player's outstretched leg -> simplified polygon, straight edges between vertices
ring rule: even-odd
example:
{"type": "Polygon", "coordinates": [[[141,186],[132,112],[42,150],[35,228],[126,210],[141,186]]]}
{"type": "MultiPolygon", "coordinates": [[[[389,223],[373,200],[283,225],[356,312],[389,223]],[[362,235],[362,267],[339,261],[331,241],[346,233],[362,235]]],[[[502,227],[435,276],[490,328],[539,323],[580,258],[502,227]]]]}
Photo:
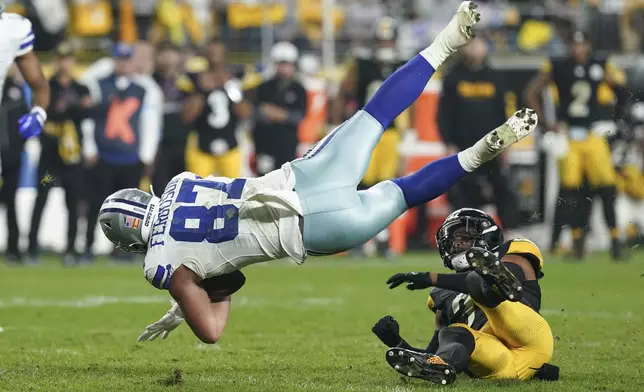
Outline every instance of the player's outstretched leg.
{"type": "Polygon", "coordinates": [[[495,307],[505,300],[516,302],[521,300],[523,289],[521,282],[495,254],[487,250],[480,248],[472,248],[466,252],[466,259],[474,272],[468,275],[467,280],[471,296],[475,301],[488,307],[495,307]]]}
{"type": "MultiPolygon", "coordinates": [[[[461,4],[451,22],[437,37],[434,42],[386,79],[364,108],[325,137],[300,159],[294,161],[291,165],[296,178],[296,190],[301,198],[327,191],[331,188],[356,187],[362,179],[370,162],[371,154],[383,132],[397,116],[410,106],[420,95],[437,68],[450,56],[472,39],[472,28],[479,19],[475,4],[469,0],[461,4]]],[[[305,201],[305,215],[309,207],[305,201]]]]}

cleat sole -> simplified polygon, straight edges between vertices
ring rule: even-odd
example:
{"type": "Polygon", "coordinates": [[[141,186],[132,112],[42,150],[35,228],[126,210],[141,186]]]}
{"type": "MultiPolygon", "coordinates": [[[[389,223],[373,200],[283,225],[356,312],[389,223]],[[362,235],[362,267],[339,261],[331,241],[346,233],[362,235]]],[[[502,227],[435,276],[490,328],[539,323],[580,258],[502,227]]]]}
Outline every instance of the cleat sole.
{"type": "Polygon", "coordinates": [[[444,364],[428,363],[429,355],[425,353],[419,353],[409,350],[391,349],[387,351],[386,360],[391,367],[403,376],[414,378],[418,378],[441,385],[445,385],[453,383],[456,379],[456,375],[452,368],[448,365],[444,364]],[[392,355],[395,351],[398,355],[392,355]]]}

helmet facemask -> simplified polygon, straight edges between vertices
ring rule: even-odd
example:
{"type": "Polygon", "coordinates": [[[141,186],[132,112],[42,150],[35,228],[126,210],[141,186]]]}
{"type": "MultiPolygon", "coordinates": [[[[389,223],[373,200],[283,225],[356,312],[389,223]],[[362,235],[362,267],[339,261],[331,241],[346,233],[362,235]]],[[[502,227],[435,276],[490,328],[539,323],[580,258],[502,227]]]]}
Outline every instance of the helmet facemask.
{"type": "Polygon", "coordinates": [[[446,267],[459,272],[468,270],[470,267],[465,257],[466,251],[473,247],[478,247],[489,250],[492,250],[500,245],[503,240],[503,235],[500,229],[493,221],[482,218],[467,216],[464,216],[446,221],[439,229],[437,233],[437,240],[440,254],[446,267]]]}

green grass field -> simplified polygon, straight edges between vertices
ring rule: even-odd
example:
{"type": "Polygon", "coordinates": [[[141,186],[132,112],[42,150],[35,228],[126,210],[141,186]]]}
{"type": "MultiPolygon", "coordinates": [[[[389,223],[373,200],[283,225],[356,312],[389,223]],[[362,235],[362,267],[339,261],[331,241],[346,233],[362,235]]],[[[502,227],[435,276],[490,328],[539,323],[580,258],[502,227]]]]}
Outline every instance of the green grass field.
{"type": "MultiPolygon", "coordinates": [[[[52,262],[33,268],[0,267],[0,391],[9,391],[327,391],[418,391],[439,387],[419,381],[402,379],[384,362],[384,348],[371,332],[372,324],[385,314],[391,314],[401,322],[401,334],[412,344],[425,345],[433,332],[433,315],[425,308],[426,292],[389,291],[383,281],[393,272],[443,268],[436,256],[410,255],[393,262],[378,260],[355,261],[347,258],[311,259],[302,267],[284,261],[246,268],[247,284],[234,298],[230,323],[221,341],[213,346],[201,345],[184,324],[163,341],[140,343],[135,341],[146,325],[158,319],[168,309],[167,294],[150,287],[137,266],[113,266],[102,263],[94,267],[65,269],[52,262]]],[[[613,265],[602,256],[596,256],[584,264],[547,261],[543,284],[543,311],[557,339],[553,363],[562,367],[562,379],[557,383],[531,382],[525,383],[480,381],[461,376],[450,389],[461,391],[642,391],[644,362],[644,263],[636,258],[629,264],[613,265]]]]}

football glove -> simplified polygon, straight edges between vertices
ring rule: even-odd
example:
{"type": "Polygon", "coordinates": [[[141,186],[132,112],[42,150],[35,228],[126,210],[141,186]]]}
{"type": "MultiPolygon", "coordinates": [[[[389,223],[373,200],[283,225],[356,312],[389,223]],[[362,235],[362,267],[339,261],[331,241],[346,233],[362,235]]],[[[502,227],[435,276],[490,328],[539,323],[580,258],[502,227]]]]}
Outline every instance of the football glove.
{"type": "Polygon", "coordinates": [[[146,330],[138,337],[137,341],[151,341],[160,336],[164,339],[168,338],[169,333],[178,327],[184,320],[183,315],[177,303],[173,300],[171,300],[172,307],[161,319],[154,323],[147,326],[146,330]]]}
{"type": "Polygon", "coordinates": [[[400,343],[402,339],[399,333],[399,325],[397,321],[391,316],[388,315],[381,318],[372,328],[372,332],[388,347],[396,347],[400,343]]]}
{"type": "Polygon", "coordinates": [[[27,139],[41,134],[45,122],[47,118],[47,115],[44,109],[38,106],[31,109],[30,113],[23,115],[19,120],[19,131],[20,135],[23,139],[27,139]]]}
{"type": "Polygon", "coordinates": [[[429,272],[411,272],[407,273],[399,273],[392,276],[388,279],[386,283],[388,284],[390,289],[394,289],[404,283],[407,283],[406,287],[410,290],[417,290],[429,288],[432,284],[429,272]]]}

